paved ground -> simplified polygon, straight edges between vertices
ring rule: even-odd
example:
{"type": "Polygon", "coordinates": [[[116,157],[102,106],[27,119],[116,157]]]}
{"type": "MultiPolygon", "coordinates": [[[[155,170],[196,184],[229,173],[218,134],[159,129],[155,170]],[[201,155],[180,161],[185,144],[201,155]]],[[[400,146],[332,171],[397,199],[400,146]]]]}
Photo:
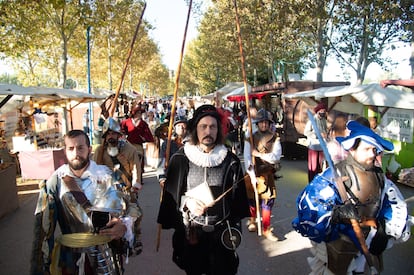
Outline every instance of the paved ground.
{"type": "MultiPolygon", "coordinates": [[[[272,224],[280,241],[273,243],[244,230],[243,241],[238,251],[241,260],[239,275],[264,274],[309,274],[309,269],[306,262],[306,257],[310,255],[309,250],[309,241],[293,231],[290,224],[295,214],[295,197],[306,184],[306,162],[282,160],[282,173],[283,177],[278,183],[278,196],[273,213],[272,224]]],[[[19,194],[20,207],[14,212],[0,219],[0,234],[1,238],[0,255],[0,266],[1,274],[28,274],[29,268],[33,223],[33,213],[37,197],[36,193],[36,181],[27,181],[23,183],[18,181],[18,189],[27,195],[19,194]]],[[[142,254],[129,259],[125,274],[153,275],[162,274],[174,275],[185,274],[171,262],[171,231],[162,230],[160,250],[156,252],[155,248],[157,227],[156,218],[159,202],[159,187],[154,174],[146,172],[144,188],[140,196],[140,200],[144,213],[143,224],[143,238],[144,250],[142,254]]],[[[414,263],[412,254],[414,250],[414,237],[406,243],[397,245],[390,250],[385,252],[385,271],[381,274],[413,274],[414,263]]],[[[399,186],[406,198],[414,196],[414,188],[400,185],[399,186]]],[[[414,203],[409,203],[410,213],[413,213],[414,203]]]]}

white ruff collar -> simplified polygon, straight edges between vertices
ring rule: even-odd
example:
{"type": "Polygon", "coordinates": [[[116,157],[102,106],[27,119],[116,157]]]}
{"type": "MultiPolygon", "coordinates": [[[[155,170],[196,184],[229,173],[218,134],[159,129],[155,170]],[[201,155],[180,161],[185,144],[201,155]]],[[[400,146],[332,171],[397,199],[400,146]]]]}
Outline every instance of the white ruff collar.
{"type": "Polygon", "coordinates": [[[228,151],[224,145],[220,144],[215,146],[211,152],[207,153],[203,152],[201,148],[195,145],[190,144],[185,142],[184,148],[184,152],[188,159],[193,163],[198,166],[205,167],[215,167],[221,164],[227,155],[228,151]]]}

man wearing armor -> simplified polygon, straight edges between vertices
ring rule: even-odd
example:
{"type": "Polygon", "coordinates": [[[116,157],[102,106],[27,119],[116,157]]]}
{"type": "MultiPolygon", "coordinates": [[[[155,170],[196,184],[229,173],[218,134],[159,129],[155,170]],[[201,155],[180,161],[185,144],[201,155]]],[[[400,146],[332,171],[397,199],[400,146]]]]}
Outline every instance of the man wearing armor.
{"type": "Polygon", "coordinates": [[[280,141],[276,134],[270,130],[270,124],[273,122],[268,112],[264,109],[260,109],[256,116],[257,131],[253,135],[253,146],[250,145],[249,138],[245,139],[244,152],[245,168],[249,176],[246,182],[246,188],[248,192],[250,207],[250,211],[251,215],[248,224],[248,229],[251,233],[257,231],[256,215],[256,211],[260,211],[262,220],[263,230],[263,236],[272,241],[278,241],[277,237],[273,235],[270,221],[271,217],[271,213],[276,196],[275,173],[279,168],[282,151],[280,141]],[[257,191],[259,194],[259,200],[260,210],[256,209],[254,190],[251,183],[257,184],[257,191]],[[249,180],[254,177],[253,181],[249,180]]]}
{"type": "Polygon", "coordinates": [[[116,190],[112,182],[111,172],[106,166],[97,164],[90,159],[91,148],[88,136],[82,130],[72,130],[64,138],[67,163],[58,168],[40,189],[39,197],[35,213],[34,237],[31,262],[31,274],[122,274],[122,266],[122,240],[132,241],[132,231],[133,223],[137,216],[136,206],[130,204],[124,198],[122,193],[116,190]],[[58,222],[61,235],[55,238],[55,231],[58,222]]]}
{"type": "Polygon", "coordinates": [[[174,229],[172,244],[173,248],[173,261],[188,274],[224,274],[229,275],[237,273],[239,261],[236,249],[241,240],[240,225],[242,218],[249,216],[248,203],[240,160],[225,146],[220,121],[220,117],[215,107],[211,105],[203,105],[196,110],[193,117],[188,123],[189,138],[182,148],[172,156],[166,171],[166,179],[157,220],[163,229],[174,229]]]}
{"type": "Polygon", "coordinates": [[[406,203],[396,185],[385,177],[381,167],[376,166],[376,157],[385,150],[393,151],[393,144],[379,136],[370,129],[352,120],[346,125],[350,132],[348,136],[336,138],[343,148],[349,152],[347,158],[335,165],[335,170],[329,169],[318,175],[314,179],[297,198],[298,216],[292,223],[294,228],[303,235],[311,238],[314,248],[311,250],[315,257],[307,259],[313,274],[378,274],[383,269],[381,256],[384,250],[391,247],[393,243],[407,241],[410,236],[410,229],[412,217],[408,215],[406,203]]]}
{"type": "MultiPolygon", "coordinates": [[[[169,156],[170,157],[181,148],[184,144],[186,140],[187,134],[187,121],[186,117],[183,117],[177,116],[174,121],[174,130],[171,142],[169,156]]],[[[161,154],[162,164],[166,163],[165,162],[165,158],[167,154],[167,144],[166,140],[164,140],[161,146],[161,151],[160,156],[161,154]]]]}
{"type": "Polygon", "coordinates": [[[142,156],[133,145],[123,138],[121,131],[120,125],[116,120],[111,117],[109,117],[105,122],[103,126],[103,143],[96,148],[92,158],[97,164],[105,165],[113,171],[113,177],[115,185],[119,191],[123,192],[124,196],[132,203],[137,205],[140,214],[134,224],[134,232],[135,238],[132,252],[139,254],[142,250],[142,244],[140,240],[141,231],[140,226],[142,218],[142,212],[138,202],[138,192],[142,187],[141,182],[142,156]]]}

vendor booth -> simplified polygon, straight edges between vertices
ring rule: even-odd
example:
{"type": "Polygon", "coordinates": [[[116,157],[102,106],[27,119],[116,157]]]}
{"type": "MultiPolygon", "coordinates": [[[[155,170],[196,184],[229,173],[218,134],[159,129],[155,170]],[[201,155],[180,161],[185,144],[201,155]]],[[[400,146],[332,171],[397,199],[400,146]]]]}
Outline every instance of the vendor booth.
{"type": "MultiPolygon", "coordinates": [[[[414,146],[413,142],[414,124],[414,95],[413,93],[387,87],[383,88],[378,84],[367,84],[369,85],[347,86],[327,87],[301,92],[282,95],[284,100],[295,99],[303,100],[308,106],[302,109],[313,108],[318,102],[322,101],[326,103],[329,111],[335,110],[341,112],[354,116],[374,117],[378,118],[381,136],[390,139],[393,143],[395,148],[393,154],[388,154],[384,156],[383,161],[384,168],[394,170],[390,172],[397,173],[399,168],[409,168],[414,166],[414,146]]],[[[307,116],[302,118],[307,121],[307,116]]]]}
{"type": "Polygon", "coordinates": [[[25,87],[14,85],[4,84],[0,84],[0,106],[2,126],[0,138],[4,141],[11,155],[17,156],[16,165],[20,166],[22,179],[47,179],[55,169],[66,162],[63,150],[63,136],[69,129],[73,129],[73,122],[72,113],[74,109],[82,103],[87,103],[106,99],[105,96],[90,94],[68,89],[49,88],[39,87],[25,87]]]}

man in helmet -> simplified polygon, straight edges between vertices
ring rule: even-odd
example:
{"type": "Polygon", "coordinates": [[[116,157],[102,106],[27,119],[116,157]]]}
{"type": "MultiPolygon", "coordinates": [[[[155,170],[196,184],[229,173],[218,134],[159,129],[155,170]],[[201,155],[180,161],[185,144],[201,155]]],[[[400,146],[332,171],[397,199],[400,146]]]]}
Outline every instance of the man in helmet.
{"type": "MultiPolygon", "coordinates": [[[[186,117],[177,116],[175,119],[173,126],[174,126],[174,132],[171,141],[168,156],[168,161],[174,153],[176,153],[184,144],[187,140],[187,121],[186,117]]],[[[167,153],[167,142],[168,132],[162,143],[160,152],[161,160],[158,169],[158,177],[160,185],[163,186],[165,180],[165,176],[164,171],[166,161],[167,153]]]]}
{"type": "MultiPolygon", "coordinates": [[[[175,119],[173,126],[174,126],[174,130],[171,142],[169,156],[170,157],[181,148],[186,140],[187,130],[187,120],[185,117],[181,117],[177,116],[175,119]]],[[[164,141],[161,147],[161,157],[164,158],[166,157],[167,143],[165,142],[164,141]]]]}
{"type": "Polygon", "coordinates": [[[264,109],[260,109],[256,116],[257,131],[253,133],[253,145],[250,144],[250,140],[246,139],[244,147],[244,153],[245,167],[250,179],[254,177],[253,183],[256,184],[256,177],[258,180],[257,190],[259,193],[260,205],[260,209],[256,209],[256,205],[254,199],[254,193],[251,183],[247,182],[247,188],[250,201],[250,207],[251,217],[247,227],[250,232],[254,232],[257,230],[256,211],[261,211],[263,230],[263,236],[271,241],[278,241],[277,237],[273,235],[270,220],[272,210],[276,196],[275,173],[279,168],[279,163],[282,151],[280,141],[276,133],[270,131],[270,126],[273,122],[268,112],[264,109]]]}
{"type": "MultiPolygon", "coordinates": [[[[93,159],[96,163],[108,166],[113,172],[113,176],[119,189],[124,192],[124,193],[132,203],[136,203],[138,206],[138,191],[142,188],[141,181],[141,167],[142,156],[134,146],[122,137],[120,125],[114,118],[110,117],[105,122],[103,126],[103,143],[97,147],[93,156],[93,159]]],[[[136,242],[135,243],[136,253],[140,253],[142,249],[142,245],[139,241],[141,215],[135,223],[136,242]]]]}

